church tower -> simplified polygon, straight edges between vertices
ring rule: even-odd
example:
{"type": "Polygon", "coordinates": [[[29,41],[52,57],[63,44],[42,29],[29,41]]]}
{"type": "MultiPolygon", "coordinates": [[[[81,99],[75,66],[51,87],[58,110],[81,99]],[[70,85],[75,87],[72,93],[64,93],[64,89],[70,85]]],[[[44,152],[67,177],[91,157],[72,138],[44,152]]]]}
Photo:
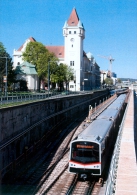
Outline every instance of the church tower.
{"type": "Polygon", "coordinates": [[[78,15],[75,8],[74,8],[71,13],[69,18],[68,21],[66,21],[63,28],[64,44],[64,52],[65,50],[64,62],[69,66],[74,69],[74,74],[75,78],[73,82],[72,80],[69,85],[71,91],[78,91],[82,90],[83,71],[85,71],[81,69],[83,68],[83,41],[85,37],[85,30],[83,25],[79,19],[78,15]]]}

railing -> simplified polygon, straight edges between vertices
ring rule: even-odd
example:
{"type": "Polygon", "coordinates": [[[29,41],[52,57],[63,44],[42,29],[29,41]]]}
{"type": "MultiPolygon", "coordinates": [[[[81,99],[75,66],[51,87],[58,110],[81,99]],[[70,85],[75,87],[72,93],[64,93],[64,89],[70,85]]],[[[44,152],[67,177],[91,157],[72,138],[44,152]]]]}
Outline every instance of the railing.
{"type": "Polygon", "coordinates": [[[127,104],[126,110],[124,114],[124,115],[119,131],[115,145],[115,147],[113,153],[113,157],[112,157],[110,166],[109,171],[108,179],[106,184],[106,188],[105,195],[113,195],[115,194],[116,186],[117,171],[119,158],[120,150],[121,138],[122,140],[123,127],[124,123],[128,108],[128,106],[127,104]]]}
{"type": "Polygon", "coordinates": [[[9,106],[13,106],[21,104],[33,102],[46,99],[57,98],[61,98],[63,96],[74,95],[78,94],[76,95],[85,94],[90,94],[94,92],[95,91],[99,91],[100,89],[97,90],[87,91],[82,92],[84,91],[70,91],[58,92],[52,91],[48,93],[48,92],[38,93],[8,93],[8,95],[6,96],[0,96],[0,108],[9,107],[9,106]]]}
{"type": "Polygon", "coordinates": [[[15,93],[9,94],[6,96],[0,96],[0,108],[6,107],[8,106],[21,104],[29,102],[32,102],[44,99],[53,98],[61,97],[65,95],[69,95],[73,93],[67,92],[61,92],[63,93],[57,92],[51,92],[47,93],[47,92],[45,93],[27,93],[29,94],[25,93],[24,94],[22,93],[15,93]]]}

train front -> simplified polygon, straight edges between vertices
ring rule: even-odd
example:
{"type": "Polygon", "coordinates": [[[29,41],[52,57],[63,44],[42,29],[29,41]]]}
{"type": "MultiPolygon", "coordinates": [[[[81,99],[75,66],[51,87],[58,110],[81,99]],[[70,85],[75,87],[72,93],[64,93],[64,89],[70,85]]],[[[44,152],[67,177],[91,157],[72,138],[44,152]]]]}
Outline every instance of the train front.
{"type": "Polygon", "coordinates": [[[71,142],[70,149],[69,166],[69,172],[73,173],[77,173],[78,174],[82,176],[80,177],[90,176],[88,175],[93,175],[98,176],[96,175],[101,175],[101,162],[100,147],[99,143],[88,141],[79,141],[75,140],[71,142]]]}

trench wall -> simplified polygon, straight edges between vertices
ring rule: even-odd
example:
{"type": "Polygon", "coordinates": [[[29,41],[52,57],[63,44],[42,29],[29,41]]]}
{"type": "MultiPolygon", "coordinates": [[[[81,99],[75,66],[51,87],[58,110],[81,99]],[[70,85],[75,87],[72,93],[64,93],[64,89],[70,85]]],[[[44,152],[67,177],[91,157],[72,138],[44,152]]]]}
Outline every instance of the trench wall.
{"type": "Polygon", "coordinates": [[[107,91],[100,91],[88,94],[84,94],[72,96],[67,96],[54,99],[47,99],[40,101],[22,105],[0,109],[0,166],[1,170],[2,170],[17,158],[24,152],[26,146],[31,147],[37,140],[41,139],[41,137],[61,120],[67,117],[73,117],[77,113],[81,112],[86,109],[88,114],[89,105],[95,106],[94,105],[96,101],[98,105],[101,98],[108,96],[109,92],[107,91]],[[66,112],[64,113],[64,109],[66,112]]]}

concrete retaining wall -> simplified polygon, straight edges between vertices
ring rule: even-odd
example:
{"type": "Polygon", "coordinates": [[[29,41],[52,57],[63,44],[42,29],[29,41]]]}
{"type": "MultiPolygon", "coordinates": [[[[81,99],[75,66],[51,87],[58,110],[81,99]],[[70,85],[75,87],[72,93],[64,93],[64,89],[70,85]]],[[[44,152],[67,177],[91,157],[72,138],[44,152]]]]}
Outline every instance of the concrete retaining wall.
{"type": "Polygon", "coordinates": [[[105,97],[108,95],[108,91],[102,91],[85,95],[83,94],[75,96],[68,96],[61,98],[44,100],[37,102],[18,106],[6,108],[0,110],[0,166],[2,171],[5,167],[12,162],[21,155],[24,151],[26,147],[30,147],[42,137],[48,131],[59,121],[63,118],[70,117],[77,113],[87,109],[87,114],[89,105],[95,105],[95,101],[98,103],[102,97],[97,97],[100,96],[105,97]],[[63,110],[67,110],[67,112],[63,113],[63,110]],[[48,119],[52,114],[53,117],[48,119]],[[7,146],[3,145],[7,142],[7,146]],[[74,107],[73,110],[69,108],[74,107]],[[62,111],[62,114],[58,113],[62,111]],[[97,100],[92,100],[94,98],[97,100]],[[54,114],[57,113],[57,115],[54,114]]]}

